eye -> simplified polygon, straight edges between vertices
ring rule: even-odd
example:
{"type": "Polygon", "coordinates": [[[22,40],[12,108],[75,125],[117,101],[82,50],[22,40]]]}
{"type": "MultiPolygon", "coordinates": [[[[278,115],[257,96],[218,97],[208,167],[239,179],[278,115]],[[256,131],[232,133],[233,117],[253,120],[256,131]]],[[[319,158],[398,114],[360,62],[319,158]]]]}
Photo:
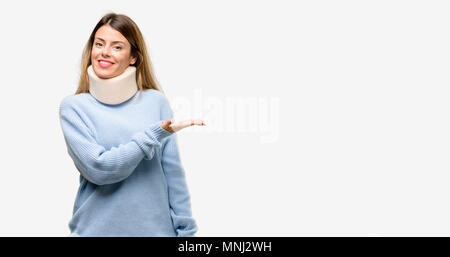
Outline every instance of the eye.
{"type": "Polygon", "coordinates": [[[102,44],[98,42],[95,44],[96,46],[100,44],[100,45],[102,44]]]}
{"type": "Polygon", "coordinates": [[[119,46],[117,46],[117,47],[115,48],[119,50],[123,48],[119,46]]]}

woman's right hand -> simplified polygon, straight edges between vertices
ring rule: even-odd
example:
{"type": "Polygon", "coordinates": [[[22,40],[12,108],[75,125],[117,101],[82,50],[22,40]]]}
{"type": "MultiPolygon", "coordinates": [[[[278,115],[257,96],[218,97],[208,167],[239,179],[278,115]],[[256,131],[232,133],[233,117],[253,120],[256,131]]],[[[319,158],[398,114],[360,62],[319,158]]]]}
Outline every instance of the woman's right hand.
{"type": "Polygon", "coordinates": [[[187,120],[179,122],[175,122],[174,119],[169,119],[165,121],[161,124],[161,126],[162,128],[172,133],[174,133],[182,129],[190,126],[195,125],[205,126],[205,124],[203,120],[199,119],[195,119],[187,120]]]}

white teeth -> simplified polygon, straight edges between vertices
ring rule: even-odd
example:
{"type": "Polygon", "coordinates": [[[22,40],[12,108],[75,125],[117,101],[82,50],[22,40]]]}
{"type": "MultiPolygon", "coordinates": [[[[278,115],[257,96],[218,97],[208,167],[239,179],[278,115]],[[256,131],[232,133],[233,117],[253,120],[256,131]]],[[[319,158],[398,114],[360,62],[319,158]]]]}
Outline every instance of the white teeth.
{"type": "Polygon", "coordinates": [[[108,65],[111,65],[112,63],[101,61],[100,62],[100,63],[108,65]]]}

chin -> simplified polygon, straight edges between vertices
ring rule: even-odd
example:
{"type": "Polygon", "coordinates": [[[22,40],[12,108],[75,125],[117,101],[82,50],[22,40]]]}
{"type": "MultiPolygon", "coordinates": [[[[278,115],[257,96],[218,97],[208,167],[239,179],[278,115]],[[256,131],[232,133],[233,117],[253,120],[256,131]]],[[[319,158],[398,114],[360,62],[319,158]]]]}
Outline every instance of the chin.
{"type": "Polygon", "coordinates": [[[99,77],[103,79],[107,79],[110,78],[115,77],[115,71],[104,71],[103,68],[99,67],[96,67],[95,73],[96,72],[98,76],[99,77]]]}

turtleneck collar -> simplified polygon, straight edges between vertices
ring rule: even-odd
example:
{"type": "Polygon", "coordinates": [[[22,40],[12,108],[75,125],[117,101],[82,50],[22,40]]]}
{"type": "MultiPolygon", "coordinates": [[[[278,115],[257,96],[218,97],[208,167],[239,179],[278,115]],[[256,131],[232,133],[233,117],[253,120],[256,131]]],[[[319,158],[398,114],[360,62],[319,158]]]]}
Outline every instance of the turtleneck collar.
{"type": "Polygon", "coordinates": [[[95,98],[99,101],[106,104],[119,104],[131,98],[137,92],[138,88],[136,81],[136,66],[128,66],[126,70],[121,74],[115,77],[107,79],[103,79],[97,76],[91,64],[87,69],[89,80],[89,93],[95,98]]]}

